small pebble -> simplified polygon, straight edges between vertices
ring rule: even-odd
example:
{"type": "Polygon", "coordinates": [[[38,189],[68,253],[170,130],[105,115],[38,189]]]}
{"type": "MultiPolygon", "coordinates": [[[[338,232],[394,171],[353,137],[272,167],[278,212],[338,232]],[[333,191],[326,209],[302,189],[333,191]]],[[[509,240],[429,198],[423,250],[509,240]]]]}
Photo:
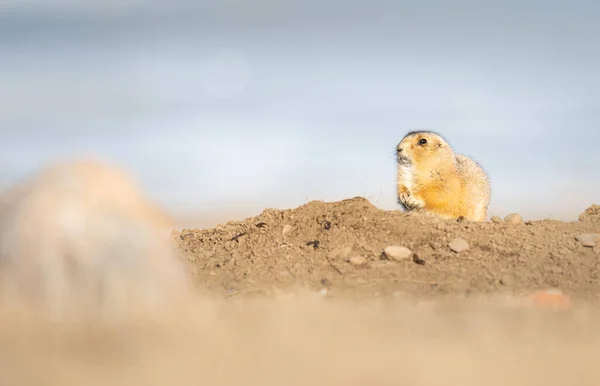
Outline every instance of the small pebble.
{"type": "Polygon", "coordinates": [[[594,247],[596,244],[596,242],[600,242],[600,234],[581,234],[577,236],[576,235],[576,240],[580,242],[584,247],[594,247]]]}
{"type": "Polygon", "coordinates": [[[502,217],[501,219],[499,216],[492,216],[491,219],[492,222],[498,224],[503,223],[502,217]]]}
{"type": "Polygon", "coordinates": [[[413,257],[413,252],[408,248],[401,246],[389,246],[384,249],[384,254],[388,259],[393,260],[399,261],[409,259],[413,257]]]}
{"type": "Polygon", "coordinates": [[[505,216],[504,220],[506,223],[513,224],[522,224],[523,222],[523,218],[517,213],[512,213],[506,216],[505,216]]]}
{"type": "Polygon", "coordinates": [[[349,262],[353,265],[359,266],[360,265],[364,265],[366,262],[366,258],[365,258],[361,256],[353,256],[349,258],[349,262]]]}
{"type": "Polygon", "coordinates": [[[468,249],[469,249],[469,245],[468,245],[467,241],[461,238],[456,238],[450,242],[449,245],[450,249],[457,253],[459,253],[468,249]]]}
{"type": "Polygon", "coordinates": [[[286,225],[283,227],[282,234],[282,235],[287,233],[291,231],[292,230],[292,226],[290,225],[286,225]]]}

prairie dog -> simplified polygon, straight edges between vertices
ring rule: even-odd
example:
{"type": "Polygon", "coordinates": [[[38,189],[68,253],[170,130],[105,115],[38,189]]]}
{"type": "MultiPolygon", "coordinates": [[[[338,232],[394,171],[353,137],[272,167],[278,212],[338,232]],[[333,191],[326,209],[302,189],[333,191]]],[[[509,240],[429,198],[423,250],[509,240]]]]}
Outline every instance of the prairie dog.
{"type": "Polygon", "coordinates": [[[177,257],[170,236],[173,227],[171,217],[148,200],[132,178],[117,167],[89,158],[66,161],[46,167],[3,193],[0,205],[0,273],[2,301],[32,304],[50,312],[52,316],[80,315],[86,310],[109,318],[136,310],[164,313],[164,308],[187,291],[187,276],[177,257]]]}
{"type": "Polygon", "coordinates": [[[447,219],[456,219],[461,217],[473,221],[485,221],[491,194],[490,182],[485,172],[472,158],[459,154],[455,154],[451,146],[439,135],[430,131],[414,131],[407,133],[397,146],[397,193],[400,204],[408,211],[417,211],[434,214],[447,219]]]}

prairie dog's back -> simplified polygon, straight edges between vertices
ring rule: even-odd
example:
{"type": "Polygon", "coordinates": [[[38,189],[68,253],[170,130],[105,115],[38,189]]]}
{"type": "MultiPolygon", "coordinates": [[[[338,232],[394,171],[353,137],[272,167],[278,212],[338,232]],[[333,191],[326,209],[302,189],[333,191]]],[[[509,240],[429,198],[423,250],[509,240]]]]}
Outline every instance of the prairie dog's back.
{"type": "Polygon", "coordinates": [[[171,296],[183,294],[187,285],[186,275],[177,258],[169,234],[173,227],[169,216],[146,198],[133,179],[116,167],[91,160],[82,160],[55,165],[16,185],[4,194],[0,211],[0,269],[2,273],[3,300],[25,299],[34,301],[59,314],[72,307],[88,306],[96,310],[121,313],[137,307],[142,308],[168,305],[171,296]]]}
{"type": "Polygon", "coordinates": [[[465,202],[473,205],[472,209],[477,219],[484,220],[487,215],[487,208],[490,199],[491,193],[488,176],[480,165],[471,158],[461,154],[456,154],[457,166],[457,171],[462,181],[464,181],[466,189],[465,196],[465,202]]]}

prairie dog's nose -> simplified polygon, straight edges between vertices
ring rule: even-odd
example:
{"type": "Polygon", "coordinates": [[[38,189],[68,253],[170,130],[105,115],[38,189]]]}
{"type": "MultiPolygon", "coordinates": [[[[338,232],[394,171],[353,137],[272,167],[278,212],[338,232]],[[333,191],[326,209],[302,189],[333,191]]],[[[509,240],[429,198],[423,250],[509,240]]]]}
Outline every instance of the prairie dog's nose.
{"type": "Polygon", "coordinates": [[[400,147],[398,149],[397,147],[397,152],[400,153],[404,150],[400,147]]]}

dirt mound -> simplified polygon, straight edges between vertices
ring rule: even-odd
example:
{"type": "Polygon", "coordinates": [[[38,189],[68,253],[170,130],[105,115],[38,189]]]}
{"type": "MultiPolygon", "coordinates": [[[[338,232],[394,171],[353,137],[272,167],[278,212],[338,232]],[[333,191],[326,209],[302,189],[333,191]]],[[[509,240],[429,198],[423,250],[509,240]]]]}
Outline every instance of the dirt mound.
{"type": "Polygon", "coordinates": [[[600,246],[584,247],[575,237],[583,233],[600,233],[600,226],[594,223],[582,222],[567,223],[550,220],[528,222],[521,224],[459,222],[378,209],[361,197],[336,202],[313,201],[295,209],[282,210],[268,209],[259,215],[240,222],[229,222],[215,228],[203,230],[185,229],[176,233],[182,255],[188,260],[199,283],[207,289],[229,296],[265,292],[300,285],[325,292],[329,295],[376,296],[408,294],[424,297],[444,294],[459,295],[474,293],[509,292],[518,293],[538,288],[557,287],[577,298],[594,300],[600,292],[599,273],[600,246]],[[382,253],[387,246],[402,246],[414,251],[414,256],[391,258],[382,253]],[[469,248],[458,253],[449,248],[455,238],[463,238],[469,248]]]}
{"type": "Polygon", "coordinates": [[[583,212],[579,215],[579,221],[589,223],[596,224],[600,225],[600,205],[596,205],[594,204],[588,208],[583,212]]]}

